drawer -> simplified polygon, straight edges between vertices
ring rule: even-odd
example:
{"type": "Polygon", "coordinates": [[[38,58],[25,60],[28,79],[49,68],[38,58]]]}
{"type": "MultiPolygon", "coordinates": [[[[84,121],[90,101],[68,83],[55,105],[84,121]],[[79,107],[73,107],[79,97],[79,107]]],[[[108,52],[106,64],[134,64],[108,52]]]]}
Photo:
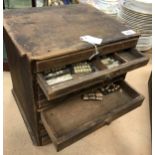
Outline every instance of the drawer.
{"type": "MultiPolygon", "coordinates": [[[[37,105],[37,111],[40,112],[41,112],[47,109],[52,108],[56,106],[60,103],[68,98],[69,96],[74,95],[78,93],[80,93],[81,90],[75,92],[72,92],[72,93],[56,99],[48,101],[46,97],[44,95],[44,97],[40,99],[38,97],[37,103],[36,101],[37,105]]],[[[115,82],[122,80],[124,80],[126,75],[127,74],[123,74],[123,75],[117,77],[112,79],[112,80],[104,82],[104,85],[107,85],[108,83],[115,82]]],[[[93,89],[94,87],[95,86],[90,86],[92,87],[89,87],[85,89],[82,90],[83,91],[87,89],[93,89]]],[[[96,87],[101,85],[99,84],[95,85],[96,87]]]]}
{"type": "MultiPolygon", "coordinates": [[[[88,63],[90,63],[93,67],[94,71],[86,74],[72,74],[72,79],[64,82],[56,83],[58,84],[49,85],[45,79],[44,74],[45,73],[37,73],[37,81],[39,85],[43,91],[48,101],[49,100],[53,100],[71,93],[74,91],[83,90],[81,89],[87,88],[96,84],[104,82],[126,73],[129,71],[144,65],[148,62],[148,57],[147,57],[141,53],[134,49],[130,51],[127,50],[118,52],[113,54],[109,54],[105,56],[101,56],[88,63]],[[105,65],[107,64],[102,63],[104,59],[109,57],[115,59],[115,60],[120,62],[118,66],[110,67],[110,68],[105,65]]],[[[71,68],[71,66],[67,66],[66,68],[71,68]]]]}
{"type": "MultiPolygon", "coordinates": [[[[63,67],[65,65],[71,64],[76,62],[83,61],[89,58],[94,52],[94,48],[89,48],[91,49],[87,49],[74,52],[67,55],[56,57],[54,57],[50,59],[48,59],[37,61],[35,67],[34,72],[41,72],[45,70],[47,70],[51,68],[59,67],[63,67]]],[[[118,41],[108,44],[103,45],[105,46],[99,46],[98,49],[101,55],[104,55],[118,51],[126,49],[133,48],[136,46],[138,38],[136,37],[135,37],[125,40],[118,41]]]]}
{"type": "MultiPolygon", "coordinates": [[[[141,104],[144,99],[144,97],[138,93],[125,82],[121,80],[116,82],[120,85],[120,89],[112,93],[107,94],[103,94],[102,100],[98,101],[91,100],[87,101],[83,100],[82,95],[92,91],[92,89],[88,89],[79,93],[75,95],[71,95],[66,99],[56,106],[41,112],[41,118],[42,122],[57,150],[58,151],[66,147],[74,142],[90,133],[100,127],[107,124],[111,123],[115,119],[137,107],[141,104]]],[[[97,91],[102,86],[93,87],[93,91],[97,91]]]]}

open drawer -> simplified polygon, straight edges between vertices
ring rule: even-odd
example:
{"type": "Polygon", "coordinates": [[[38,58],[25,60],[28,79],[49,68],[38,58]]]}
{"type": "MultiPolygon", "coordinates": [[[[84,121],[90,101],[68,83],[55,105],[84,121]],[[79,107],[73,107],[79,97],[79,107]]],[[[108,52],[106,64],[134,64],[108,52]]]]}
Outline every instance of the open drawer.
{"type": "MultiPolygon", "coordinates": [[[[71,144],[89,133],[102,126],[109,123],[113,120],[135,108],[140,105],[144,99],[144,97],[138,93],[133,89],[125,82],[121,80],[116,83],[120,85],[120,89],[112,93],[107,94],[103,96],[102,100],[98,101],[99,100],[83,100],[82,95],[91,91],[92,89],[87,89],[76,95],[72,95],[56,106],[50,109],[50,108],[42,112],[41,113],[41,118],[44,125],[52,141],[56,147],[57,151],[58,151],[71,144]]],[[[103,86],[96,85],[93,89],[93,91],[99,90],[103,86]]]]}
{"type": "MultiPolygon", "coordinates": [[[[83,74],[77,74],[71,73],[71,79],[67,81],[58,83],[56,84],[51,84],[51,85],[47,82],[45,78],[44,73],[38,73],[37,76],[37,81],[44,93],[47,99],[47,100],[51,100],[64,96],[73,92],[87,88],[98,83],[99,83],[112,79],[129,71],[144,65],[148,62],[148,57],[147,57],[141,53],[134,49],[132,50],[127,50],[111,54],[104,56],[97,57],[97,58],[90,62],[88,62],[92,67],[92,72],[83,74]],[[118,64],[120,65],[112,66],[107,66],[105,65],[103,60],[110,57],[120,63],[118,64]]],[[[70,65],[65,68],[71,68],[72,66],[70,65]]]]}

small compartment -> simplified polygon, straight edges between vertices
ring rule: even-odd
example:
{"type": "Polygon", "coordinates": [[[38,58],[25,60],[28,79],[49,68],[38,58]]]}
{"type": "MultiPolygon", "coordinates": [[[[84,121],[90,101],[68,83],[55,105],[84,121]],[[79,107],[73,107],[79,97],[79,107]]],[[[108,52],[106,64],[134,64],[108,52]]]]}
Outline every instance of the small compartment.
{"type": "Polygon", "coordinates": [[[50,85],[50,86],[65,82],[66,81],[70,80],[75,79],[80,76],[82,76],[88,74],[89,74],[96,71],[97,70],[98,70],[95,65],[91,62],[85,61],[77,63],[70,65],[68,65],[62,68],[53,69],[45,72],[43,73],[43,77],[48,85],[50,85]]]}
{"type": "Polygon", "coordinates": [[[129,71],[144,65],[148,62],[148,58],[136,50],[127,50],[129,51],[124,51],[116,53],[105,55],[99,56],[94,59],[91,61],[84,61],[66,66],[62,68],[55,68],[55,70],[53,70],[45,71],[41,73],[37,73],[37,80],[39,85],[43,91],[49,101],[66,95],[71,93],[74,91],[76,91],[84,89],[99,83],[108,81],[113,78],[119,76],[128,72],[129,71]],[[130,58],[133,57],[133,59],[130,58]]]}
{"type": "Polygon", "coordinates": [[[107,94],[102,93],[101,88],[106,88],[107,86],[102,85],[98,85],[90,89],[86,90],[74,95],[72,95],[56,106],[50,109],[44,110],[46,111],[41,112],[41,118],[44,125],[52,141],[55,145],[58,151],[71,144],[75,141],[83,137],[89,133],[102,126],[109,123],[113,120],[135,108],[141,104],[144,98],[133,89],[129,85],[123,81],[118,81],[114,84],[121,86],[117,90],[107,94]],[[83,100],[83,95],[90,93],[96,93],[102,95],[102,99],[92,98],[92,97],[88,100],[83,100]]]}
{"type": "MultiPolygon", "coordinates": [[[[100,70],[93,61],[83,61],[78,63],[77,63],[65,66],[66,67],[61,68],[57,68],[40,73],[39,72],[37,76],[38,78],[38,83],[46,96],[48,100],[55,99],[59,97],[60,96],[66,95],[70,93],[74,90],[78,89],[80,83],[85,82],[89,84],[91,87],[91,83],[89,83],[89,79],[94,79],[98,76],[97,75],[96,73],[100,70]],[[69,89],[70,88],[72,89],[69,89]]],[[[97,83],[95,82],[94,82],[95,84],[97,83]]],[[[96,61],[95,59],[94,61],[96,61]]],[[[85,86],[84,87],[85,89],[85,86]]]]}
{"type": "MultiPolygon", "coordinates": [[[[41,60],[36,61],[36,65],[34,71],[36,73],[42,72],[42,71],[50,69],[54,66],[59,67],[57,66],[62,67],[69,64],[73,64],[73,63],[82,61],[86,60],[91,56],[94,51],[94,47],[93,49],[91,45],[91,48],[82,50],[69,52],[68,54],[64,53],[60,52],[62,51],[55,52],[54,51],[49,53],[53,54],[52,53],[54,52],[56,54],[57,53],[59,56],[53,55],[47,59],[48,58],[45,58],[41,60]],[[59,54],[59,52],[61,53],[60,55],[59,54]]],[[[105,55],[110,53],[114,53],[116,51],[120,51],[124,49],[130,48],[134,48],[136,45],[138,37],[133,37],[125,40],[120,40],[115,42],[109,43],[107,45],[107,43],[102,46],[98,46],[98,49],[101,54],[101,55],[105,55]]]]}
{"type": "Polygon", "coordinates": [[[97,59],[96,59],[94,63],[99,70],[108,69],[110,69],[118,67],[125,62],[123,59],[114,53],[112,54],[110,54],[101,56],[97,59]]]}
{"type": "Polygon", "coordinates": [[[138,58],[142,58],[144,55],[136,50],[132,49],[134,50],[126,50],[116,53],[116,55],[120,57],[120,58],[126,62],[132,61],[138,59],[138,58]]]}

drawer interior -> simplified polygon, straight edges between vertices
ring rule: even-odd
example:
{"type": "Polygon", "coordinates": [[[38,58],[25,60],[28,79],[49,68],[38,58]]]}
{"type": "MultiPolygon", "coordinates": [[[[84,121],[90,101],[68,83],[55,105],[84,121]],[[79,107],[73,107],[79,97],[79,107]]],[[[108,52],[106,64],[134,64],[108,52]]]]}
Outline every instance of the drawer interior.
{"type": "Polygon", "coordinates": [[[126,49],[126,51],[122,51],[117,53],[116,55],[120,57],[126,62],[135,60],[139,58],[142,58],[143,56],[140,52],[136,52],[133,50],[132,49],[129,53],[126,49]]]}
{"type": "Polygon", "coordinates": [[[38,73],[37,74],[37,81],[39,85],[43,91],[46,97],[49,101],[66,95],[72,93],[73,91],[77,91],[88,87],[108,80],[123,74],[138,67],[145,65],[148,61],[148,58],[133,48],[132,50],[127,50],[118,52],[111,54],[99,56],[94,59],[91,61],[86,60],[86,61],[73,64],[65,66],[62,68],[51,68],[51,70],[45,70],[44,72],[38,73]],[[75,69],[74,67],[80,64],[82,64],[87,63],[91,68],[90,73],[87,65],[86,70],[82,68],[82,72],[75,73],[75,69]],[[51,78],[46,78],[50,73],[53,77],[51,78]],[[60,74],[60,76],[55,77],[57,76],[53,75],[56,73],[60,74]],[[65,78],[61,72],[64,71],[65,75],[65,78]],[[60,77],[59,80],[57,77],[60,77]]]}
{"type": "Polygon", "coordinates": [[[121,87],[117,91],[106,94],[102,93],[103,97],[102,100],[83,100],[82,96],[93,91],[98,92],[101,87],[105,87],[104,85],[102,86],[93,87],[93,90],[91,89],[86,90],[78,94],[72,95],[56,106],[50,109],[44,110],[46,111],[41,112],[41,118],[44,125],[50,137],[58,150],[60,150],[65,147],[92,131],[105,124],[109,123],[116,118],[126,113],[141,104],[144,98],[133,89],[129,85],[123,81],[116,82],[121,87]]]}
{"type": "MultiPolygon", "coordinates": [[[[48,101],[46,98],[46,97],[41,89],[39,85],[38,84],[38,89],[36,89],[37,93],[36,100],[37,111],[40,112],[45,110],[46,109],[51,108],[55,106],[61,102],[67,99],[69,96],[74,95],[81,92],[81,91],[81,90],[74,92],[71,93],[67,95],[63,96],[59,98],[57,98],[53,100],[48,101]]],[[[112,79],[113,82],[118,82],[116,81],[124,80],[126,75],[127,74],[124,74],[122,75],[112,79]]],[[[84,91],[88,89],[92,89],[95,87],[93,86],[91,86],[82,90],[83,91],[84,91]]],[[[110,82],[108,81],[103,83],[105,84],[103,85],[106,85],[110,82]]],[[[100,84],[96,84],[95,86],[97,87],[98,86],[100,86],[100,84]]]]}

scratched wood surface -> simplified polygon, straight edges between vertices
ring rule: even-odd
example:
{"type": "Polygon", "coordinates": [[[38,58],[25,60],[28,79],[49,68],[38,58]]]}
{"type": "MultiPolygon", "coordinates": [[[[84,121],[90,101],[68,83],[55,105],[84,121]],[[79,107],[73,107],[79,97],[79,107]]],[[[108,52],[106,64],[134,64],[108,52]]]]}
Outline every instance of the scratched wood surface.
{"type": "Polygon", "coordinates": [[[103,40],[102,45],[104,45],[113,42],[123,40],[127,40],[140,35],[136,33],[137,34],[126,36],[120,32],[126,30],[131,29],[124,25],[115,19],[114,19],[92,7],[88,5],[76,4],[75,5],[52,7],[34,8],[12,10],[8,10],[4,12],[4,29],[8,32],[10,37],[18,48],[21,55],[27,54],[31,58],[37,59],[53,57],[56,56],[65,55],[76,51],[83,50],[90,48],[95,48],[87,43],[80,41],[80,36],[86,35],[90,35],[104,39],[103,40]]]}
{"type": "Polygon", "coordinates": [[[41,73],[37,75],[37,79],[38,83],[45,94],[48,100],[53,100],[53,99],[61,97],[76,91],[81,90],[90,86],[94,85],[98,83],[101,83],[118,76],[126,73],[129,71],[145,65],[146,65],[148,61],[148,57],[134,49],[132,50],[122,51],[111,55],[117,57],[116,60],[122,60],[123,62],[118,66],[112,69],[107,69],[101,62],[100,58],[93,60],[97,62],[92,62],[97,70],[94,72],[88,74],[82,75],[73,75],[73,79],[68,81],[64,82],[54,85],[48,85],[45,80],[43,75],[41,73]]]}
{"type": "Polygon", "coordinates": [[[129,85],[124,82],[120,82],[121,88],[121,90],[114,93],[112,93],[108,95],[104,95],[103,100],[104,101],[83,101],[81,98],[81,94],[76,95],[68,98],[69,99],[64,100],[63,103],[53,108],[43,111],[41,115],[42,117],[43,124],[44,124],[47,131],[53,142],[56,146],[57,150],[58,151],[65,147],[69,145],[80,138],[81,138],[81,133],[84,137],[85,136],[87,131],[95,130],[98,126],[106,124],[108,124],[114,119],[115,119],[123,114],[124,114],[135,108],[141,104],[144,98],[130,87],[129,85]]]}

